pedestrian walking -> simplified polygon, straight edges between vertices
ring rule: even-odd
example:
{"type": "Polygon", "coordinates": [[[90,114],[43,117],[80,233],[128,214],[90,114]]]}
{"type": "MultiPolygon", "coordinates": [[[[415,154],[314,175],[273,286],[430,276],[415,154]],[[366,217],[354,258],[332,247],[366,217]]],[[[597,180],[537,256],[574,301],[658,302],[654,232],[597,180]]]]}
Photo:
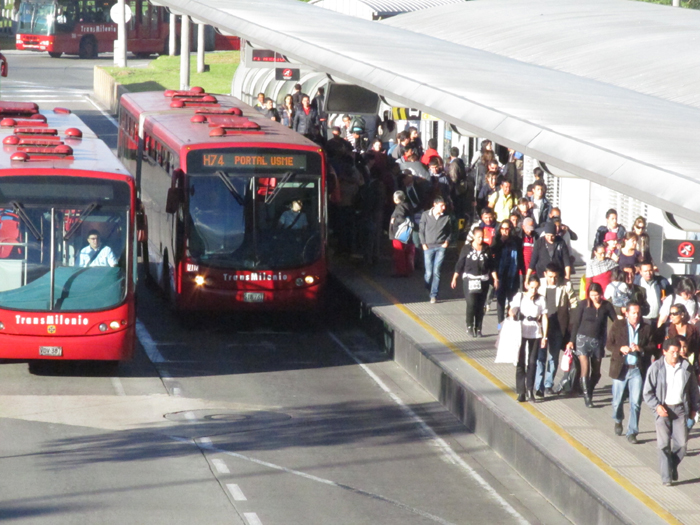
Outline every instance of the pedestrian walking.
{"type": "Polygon", "coordinates": [[[567,344],[567,348],[574,350],[579,360],[581,372],[580,385],[585,404],[588,408],[592,408],[592,397],[593,391],[600,378],[601,361],[604,356],[607,324],[608,319],[613,322],[617,320],[616,313],[611,303],[604,299],[602,287],[597,283],[592,283],[588,290],[587,299],[579,303],[574,318],[571,341],[567,344]]]}
{"type": "Polygon", "coordinates": [[[482,337],[482,325],[484,314],[484,308],[489,288],[489,283],[492,278],[496,290],[499,286],[499,279],[493,267],[493,260],[489,246],[483,240],[483,229],[478,227],[472,230],[472,240],[466,242],[460,253],[451,282],[451,288],[456,289],[458,277],[462,277],[464,294],[466,303],[466,319],[467,333],[474,337],[482,337]]]}
{"type": "Polygon", "coordinates": [[[664,486],[671,486],[673,481],[678,481],[678,467],[686,453],[688,431],[686,424],[688,418],[693,419],[700,408],[700,398],[697,379],[689,362],[680,356],[680,344],[676,338],[670,338],[663,342],[663,359],[656,360],[649,368],[643,390],[643,396],[646,403],[655,413],[655,422],[661,479],[664,486]]]}
{"type": "Polygon", "coordinates": [[[393,276],[398,277],[409,277],[413,272],[414,268],[415,246],[410,235],[408,237],[405,243],[396,238],[397,230],[407,219],[413,229],[413,214],[411,206],[407,201],[404,191],[396,191],[393,196],[393,200],[396,206],[391,216],[390,225],[390,235],[392,242],[393,268],[393,276]]]}
{"type": "Polygon", "coordinates": [[[652,327],[643,320],[641,313],[641,305],[633,300],[627,304],[625,312],[625,318],[615,321],[610,329],[608,339],[608,347],[611,352],[609,374],[613,381],[612,388],[612,417],[615,422],[614,431],[617,436],[621,436],[623,431],[624,409],[624,397],[629,396],[630,412],[626,435],[628,441],[632,444],[638,444],[637,435],[639,431],[639,417],[646,363],[655,351],[655,346],[652,327]]]}
{"type": "Polygon", "coordinates": [[[547,343],[546,347],[540,347],[538,356],[535,380],[535,396],[541,397],[554,395],[553,386],[559,363],[559,356],[561,351],[569,342],[571,334],[570,326],[571,322],[571,312],[579,305],[571,283],[563,279],[559,274],[556,266],[550,264],[545,271],[545,287],[542,292],[548,310],[548,328],[546,333],[547,343]]]}
{"type": "Polygon", "coordinates": [[[433,202],[433,208],[422,213],[420,221],[419,232],[420,241],[424,251],[425,279],[426,287],[429,291],[431,304],[436,303],[439,291],[440,273],[446,250],[448,246],[451,233],[451,223],[449,215],[445,214],[446,206],[444,200],[440,197],[436,197],[433,202]]]}
{"type": "Polygon", "coordinates": [[[533,274],[526,283],[527,291],[516,294],[511,302],[509,316],[522,322],[522,336],[516,369],[516,388],[518,402],[523,402],[527,399],[535,403],[534,386],[539,348],[545,348],[547,344],[548,318],[548,312],[545,299],[539,292],[540,280],[533,274]]]}

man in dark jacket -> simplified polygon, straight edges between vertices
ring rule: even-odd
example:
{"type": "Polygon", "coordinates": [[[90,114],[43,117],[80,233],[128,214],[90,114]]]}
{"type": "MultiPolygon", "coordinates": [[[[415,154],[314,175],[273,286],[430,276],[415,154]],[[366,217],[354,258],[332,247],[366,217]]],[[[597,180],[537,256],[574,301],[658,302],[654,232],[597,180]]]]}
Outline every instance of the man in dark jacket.
{"type": "Polygon", "coordinates": [[[612,392],[612,416],[615,421],[614,431],[617,436],[622,435],[624,415],[624,403],[625,391],[628,390],[630,405],[630,415],[626,435],[629,442],[633,444],[637,444],[638,425],[645,369],[643,364],[648,361],[644,356],[649,356],[654,352],[653,331],[651,326],[642,319],[641,304],[631,300],[626,307],[626,318],[614,322],[609,332],[607,346],[611,353],[609,375],[613,379],[612,392]]]}
{"type": "Polygon", "coordinates": [[[451,233],[451,224],[449,215],[445,214],[446,206],[444,200],[440,197],[436,197],[433,202],[433,207],[421,214],[419,233],[420,242],[424,251],[425,277],[426,286],[430,292],[430,300],[432,304],[436,303],[439,289],[441,267],[444,260],[445,251],[448,246],[451,233]]]}
{"type": "Polygon", "coordinates": [[[526,282],[532,272],[536,272],[540,279],[544,278],[546,268],[549,264],[553,264],[558,268],[559,274],[563,276],[566,280],[570,280],[571,270],[571,262],[568,249],[564,241],[556,235],[557,231],[556,225],[553,222],[549,221],[545,224],[544,235],[537,240],[533,248],[529,266],[526,275],[526,282]]]}
{"type": "Polygon", "coordinates": [[[292,128],[297,132],[304,135],[308,138],[313,139],[317,136],[319,123],[318,119],[318,115],[315,109],[311,107],[308,95],[304,95],[301,100],[301,105],[295,113],[292,128]]]}
{"type": "Polygon", "coordinates": [[[625,227],[618,223],[618,215],[616,210],[611,208],[606,213],[606,224],[599,227],[596,232],[593,246],[606,243],[604,240],[607,233],[610,232],[615,233],[617,240],[622,241],[627,233],[625,227]]]}
{"type": "Polygon", "coordinates": [[[643,390],[643,396],[646,403],[655,413],[655,421],[661,478],[664,485],[669,486],[678,479],[678,466],[685,455],[688,433],[685,420],[694,418],[700,407],[700,399],[697,380],[692,366],[687,360],[680,358],[680,343],[675,337],[663,341],[663,359],[656,360],[649,368],[643,390]]]}

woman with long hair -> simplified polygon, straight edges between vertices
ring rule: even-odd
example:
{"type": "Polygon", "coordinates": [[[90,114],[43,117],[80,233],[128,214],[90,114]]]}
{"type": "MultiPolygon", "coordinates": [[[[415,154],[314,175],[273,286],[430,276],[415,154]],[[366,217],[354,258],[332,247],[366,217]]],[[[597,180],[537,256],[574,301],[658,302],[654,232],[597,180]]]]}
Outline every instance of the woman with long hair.
{"type": "Polygon", "coordinates": [[[601,361],[604,356],[607,331],[607,320],[614,322],[618,319],[614,308],[610,302],[604,299],[602,286],[598,282],[593,282],[588,289],[587,299],[580,302],[574,315],[574,319],[571,340],[567,345],[568,349],[574,350],[579,360],[581,373],[580,384],[585,403],[588,408],[592,407],[592,393],[601,376],[600,371],[601,361]]]}
{"type": "Polygon", "coordinates": [[[492,246],[495,263],[495,270],[499,279],[499,288],[496,295],[497,301],[497,317],[499,326],[503,321],[506,314],[506,305],[520,289],[520,275],[525,273],[524,268],[522,244],[522,240],[513,233],[513,227],[509,220],[505,220],[500,223],[498,231],[492,246]]]}
{"type": "Polygon", "coordinates": [[[690,318],[686,307],[680,303],[676,303],[671,306],[669,313],[669,323],[667,333],[667,338],[672,338],[678,336],[684,336],[686,341],[687,353],[686,357],[697,371],[699,365],[698,360],[700,349],[700,329],[695,325],[689,323],[690,318]]]}
{"type": "Polygon", "coordinates": [[[457,280],[461,276],[463,280],[463,286],[466,303],[466,317],[467,333],[474,337],[482,337],[482,325],[484,314],[484,308],[489,288],[489,283],[492,278],[495,290],[499,289],[499,279],[493,267],[493,261],[490,248],[483,240],[484,233],[482,227],[475,227],[471,233],[471,242],[467,241],[461,251],[455,269],[451,284],[453,290],[457,285],[457,280]]]}
{"type": "Polygon", "coordinates": [[[521,344],[516,367],[516,390],[518,394],[518,402],[526,401],[526,394],[529,401],[535,402],[534,387],[538,355],[541,348],[547,347],[548,314],[545,297],[539,293],[540,279],[534,274],[529,277],[526,284],[527,290],[516,294],[511,302],[509,313],[510,317],[521,320],[522,332],[521,344]]]}
{"type": "Polygon", "coordinates": [[[291,128],[293,124],[293,120],[295,111],[293,101],[292,95],[288,93],[284,98],[283,104],[278,107],[278,112],[280,116],[282,124],[287,127],[291,128]]]}
{"type": "Polygon", "coordinates": [[[642,261],[642,255],[638,248],[638,236],[632,232],[628,232],[623,239],[623,244],[619,252],[619,258],[618,263],[620,267],[630,266],[634,267],[642,261]]]}
{"type": "Polygon", "coordinates": [[[645,218],[639,215],[635,220],[631,231],[637,235],[637,249],[641,254],[642,260],[647,261],[652,261],[650,250],[650,238],[647,229],[647,222],[645,218]]]}

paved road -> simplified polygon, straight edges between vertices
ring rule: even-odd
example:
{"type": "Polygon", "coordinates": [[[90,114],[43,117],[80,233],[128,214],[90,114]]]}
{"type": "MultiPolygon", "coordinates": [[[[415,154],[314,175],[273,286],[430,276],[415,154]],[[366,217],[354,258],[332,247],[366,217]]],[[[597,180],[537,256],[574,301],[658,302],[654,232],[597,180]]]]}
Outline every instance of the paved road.
{"type": "MultiPolygon", "coordinates": [[[[135,359],[115,372],[86,363],[32,364],[5,361],[0,366],[0,520],[31,524],[142,523],[193,524],[300,524],[565,523],[563,517],[477,439],[472,436],[380,351],[376,343],[356,327],[341,295],[335,293],[323,318],[289,316],[193,318],[186,329],[167,310],[159,295],[143,287],[139,291],[139,342],[135,359]]],[[[111,123],[86,99],[92,62],[10,53],[12,77],[2,82],[2,99],[37,100],[42,106],[65,105],[89,120],[90,125],[112,142],[115,134],[111,123]]]]}

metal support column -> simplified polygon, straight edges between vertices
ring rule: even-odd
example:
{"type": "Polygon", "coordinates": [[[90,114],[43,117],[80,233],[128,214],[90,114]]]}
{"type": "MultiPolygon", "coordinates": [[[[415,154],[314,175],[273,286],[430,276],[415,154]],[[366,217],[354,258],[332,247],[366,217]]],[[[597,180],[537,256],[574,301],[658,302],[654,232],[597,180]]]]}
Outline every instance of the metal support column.
{"type": "Polygon", "coordinates": [[[180,71],[180,90],[188,90],[190,82],[190,20],[188,16],[184,15],[182,17],[181,30],[181,48],[180,71]]]}
{"type": "Polygon", "coordinates": [[[201,73],[205,72],[205,24],[199,23],[197,25],[197,72],[201,73]]]}
{"type": "Polygon", "coordinates": [[[169,46],[168,48],[169,56],[176,56],[176,46],[177,48],[176,40],[177,28],[176,19],[176,15],[170,12],[169,17],[169,46]]]}
{"type": "Polygon", "coordinates": [[[125,0],[118,0],[117,7],[118,5],[117,14],[117,39],[114,43],[114,65],[117,67],[127,67],[127,41],[126,28],[125,5],[125,0]]]}

